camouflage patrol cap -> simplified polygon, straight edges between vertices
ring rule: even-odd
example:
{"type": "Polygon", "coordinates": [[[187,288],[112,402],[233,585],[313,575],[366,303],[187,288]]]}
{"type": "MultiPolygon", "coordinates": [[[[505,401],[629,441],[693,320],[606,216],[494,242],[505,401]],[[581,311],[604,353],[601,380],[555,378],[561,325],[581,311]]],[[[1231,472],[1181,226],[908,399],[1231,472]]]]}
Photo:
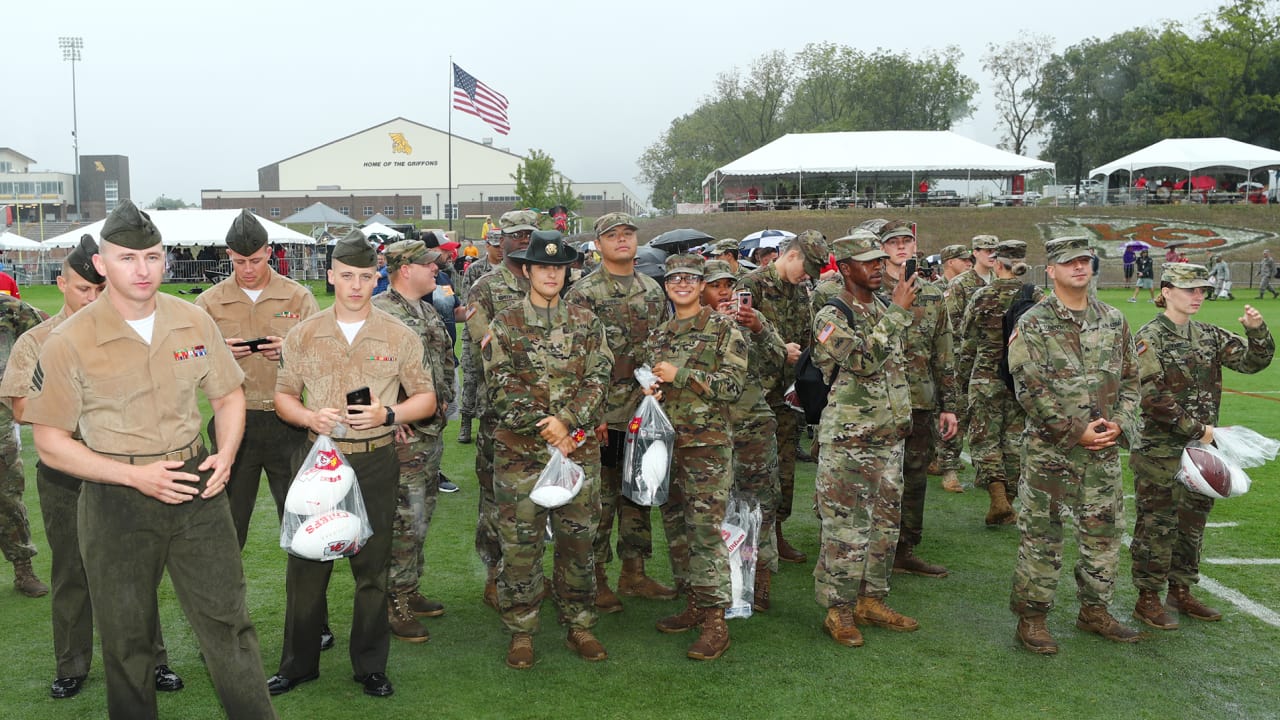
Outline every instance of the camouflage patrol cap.
{"type": "Polygon", "coordinates": [[[1210,288],[1214,285],[1208,278],[1208,269],[1201,265],[1188,263],[1167,263],[1162,266],[1161,283],[1168,283],[1174,287],[1183,289],[1204,288],[1210,288]]]}
{"type": "Polygon", "coordinates": [[[798,248],[802,253],[804,260],[804,272],[815,280],[820,277],[822,269],[829,262],[830,247],[824,235],[816,230],[806,230],[794,239],[792,247],[798,248]]]}
{"type": "Polygon", "coordinates": [[[94,284],[100,284],[105,282],[106,278],[96,271],[91,258],[98,252],[98,247],[92,236],[88,234],[83,234],[80,239],[79,245],[68,255],[65,261],[69,268],[86,280],[94,284]]]}
{"type": "Polygon", "coordinates": [[[433,248],[427,248],[424,242],[420,240],[400,240],[387,247],[384,254],[387,262],[388,271],[393,272],[403,266],[411,264],[428,265],[434,264],[445,256],[440,250],[433,248]]]}
{"type": "Polygon", "coordinates": [[[863,262],[890,257],[882,250],[880,241],[875,232],[864,229],[855,229],[850,234],[835,240],[832,244],[832,249],[837,262],[849,260],[863,262]]]}
{"type": "Polygon", "coordinates": [[[1077,258],[1091,255],[1088,238],[1083,236],[1072,236],[1052,239],[1045,242],[1045,250],[1048,261],[1054,264],[1060,264],[1068,262],[1077,258]]]}
{"type": "Polygon", "coordinates": [[[233,220],[225,238],[225,244],[232,251],[245,256],[251,255],[266,245],[268,241],[268,236],[266,230],[258,220],[255,214],[247,209],[242,209],[239,215],[233,220]]]}
{"type": "Polygon", "coordinates": [[[889,220],[882,218],[875,218],[864,221],[858,225],[849,228],[846,236],[852,236],[855,231],[860,229],[869,231],[879,236],[884,226],[888,224],[889,220]]]}
{"type": "Polygon", "coordinates": [[[502,230],[498,228],[493,228],[488,231],[485,240],[487,244],[496,246],[501,244],[502,230]]]}
{"type": "Polygon", "coordinates": [[[972,251],[966,246],[959,244],[953,244],[944,247],[940,253],[940,261],[945,262],[954,259],[972,259],[972,251]]]}
{"type": "Polygon", "coordinates": [[[638,228],[633,219],[630,215],[622,212],[612,212],[599,217],[594,224],[594,230],[597,238],[614,227],[624,226],[634,229],[638,228]]]}
{"type": "Polygon", "coordinates": [[[332,255],[332,259],[353,267],[364,268],[377,267],[377,253],[373,246],[369,243],[364,233],[358,229],[353,229],[350,233],[337,242],[332,255]]]}
{"type": "Polygon", "coordinates": [[[736,253],[740,252],[738,240],[733,238],[725,238],[711,245],[708,250],[710,255],[714,257],[731,252],[736,253]]]}
{"type": "Polygon", "coordinates": [[[971,249],[976,250],[982,249],[989,250],[994,250],[999,242],[999,238],[994,235],[983,234],[974,236],[971,241],[971,249]]]}
{"type": "Polygon", "coordinates": [[[1026,257],[1027,244],[1022,241],[1010,239],[1000,241],[995,248],[995,255],[1000,258],[1011,260],[1024,260],[1026,257]]]}
{"type": "Polygon", "coordinates": [[[578,251],[571,245],[565,242],[561,232],[554,230],[540,230],[532,233],[528,246],[523,250],[515,251],[507,256],[521,263],[540,265],[568,265],[577,261],[579,257],[578,251]]]}
{"type": "Polygon", "coordinates": [[[704,272],[704,280],[709,283],[724,279],[736,280],[736,277],[727,261],[713,259],[705,261],[704,272]]]}
{"type": "Polygon", "coordinates": [[[911,224],[905,221],[893,221],[884,224],[878,234],[882,244],[893,238],[905,237],[915,240],[916,236],[912,229],[911,224]]]}
{"type": "Polygon", "coordinates": [[[148,214],[142,211],[130,200],[125,199],[108,215],[101,232],[101,240],[135,250],[142,250],[150,248],[161,243],[161,235],[148,214]]]}
{"type": "Polygon", "coordinates": [[[706,271],[706,262],[702,256],[695,253],[681,253],[670,256],[666,259],[664,267],[664,278],[677,274],[688,274],[703,277],[706,271]]]}
{"type": "Polygon", "coordinates": [[[538,225],[540,221],[540,216],[537,212],[530,210],[514,210],[503,214],[498,220],[503,234],[513,234],[523,231],[528,231],[532,232],[538,230],[538,225]]]}

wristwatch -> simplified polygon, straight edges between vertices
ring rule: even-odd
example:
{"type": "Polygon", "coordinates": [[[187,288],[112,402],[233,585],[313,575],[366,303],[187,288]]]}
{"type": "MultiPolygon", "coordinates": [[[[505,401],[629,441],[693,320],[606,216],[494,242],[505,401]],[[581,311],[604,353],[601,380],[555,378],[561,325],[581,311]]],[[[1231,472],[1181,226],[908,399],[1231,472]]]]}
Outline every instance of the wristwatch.
{"type": "Polygon", "coordinates": [[[394,409],[390,406],[385,406],[384,408],[386,415],[383,425],[386,426],[394,426],[396,423],[396,415],[394,409]]]}

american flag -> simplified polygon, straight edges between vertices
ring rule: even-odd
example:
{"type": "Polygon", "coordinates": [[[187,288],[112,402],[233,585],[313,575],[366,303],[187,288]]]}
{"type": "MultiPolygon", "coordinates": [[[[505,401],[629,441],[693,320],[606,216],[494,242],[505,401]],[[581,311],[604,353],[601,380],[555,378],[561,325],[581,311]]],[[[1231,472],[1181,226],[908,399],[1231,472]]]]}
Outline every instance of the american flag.
{"type": "Polygon", "coordinates": [[[455,63],[453,67],[454,79],[453,108],[478,117],[491,126],[497,133],[507,135],[510,129],[507,112],[508,102],[505,96],[493,90],[473,76],[463,70],[455,63]]]}

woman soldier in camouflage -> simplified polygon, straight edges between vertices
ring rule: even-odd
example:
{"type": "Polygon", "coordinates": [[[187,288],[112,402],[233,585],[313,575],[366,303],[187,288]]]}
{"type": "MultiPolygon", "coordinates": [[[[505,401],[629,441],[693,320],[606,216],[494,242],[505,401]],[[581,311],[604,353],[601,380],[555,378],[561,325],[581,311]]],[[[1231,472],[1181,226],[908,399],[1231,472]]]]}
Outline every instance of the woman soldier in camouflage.
{"type": "MultiPolygon", "coordinates": [[[[990,284],[977,289],[967,307],[960,332],[963,340],[955,367],[959,377],[967,378],[969,415],[968,438],[975,471],[975,485],[987,488],[991,500],[985,520],[987,525],[1012,524],[1016,518],[1008,495],[1016,495],[1020,469],[1020,438],[1023,430],[1024,412],[1013,394],[998,373],[999,363],[1005,352],[1003,317],[1024,285],[1020,277],[1027,272],[1025,243],[1016,239],[998,242],[995,251],[995,277],[990,284]]],[[[1037,289],[1034,297],[1038,302],[1044,294],[1037,289]]]]}
{"type": "MultiPolygon", "coordinates": [[[[747,346],[734,320],[701,305],[705,261],[700,255],[678,254],[665,260],[666,291],[676,315],[654,331],[645,346],[645,356],[665,389],[663,407],[676,431],[668,500],[661,508],[672,568],[680,591],[686,595],[687,605],[683,612],[661,619],[656,626],[663,633],[679,633],[701,626],[700,636],[686,652],[691,659],[712,660],[720,657],[731,644],[723,613],[731,602],[728,551],[720,533],[733,476],[730,407],[741,395],[748,365],[747,346]]],[[[646,394],[656,393],[659,384],[644,389],[646,394]]]]}
{"type": "Polygon", "coordinates": [[[1139,593],[1133,617],[1152,627],[1167,630],[1178,628],[1178,621],[1161,606],[1159,593],[1168,581],[1168,608],[1200,620],[1219,621],[1222,614],[1191,596],[1190,586],[1196,583],[1206,521],[1214,502],[1210,497],[1192,492],[1175,479],[1183,450],[1190,441],[1212,443],[1220,405],[1223,367],[1251,375],[1268,367],[1275,352],[1274,340],[1259,312],[1247,304],[1241,321],[1247,337],[1192,319],[1213,286],[1203,265],[1168,263],[1162,267],[1161,288],[1155,303],[1164,310],[1134,335],[1141,383],[1142,433],[1129,461],[1135,480],[1137,519],[1131,548],[1133,581],[1139,593]]]}

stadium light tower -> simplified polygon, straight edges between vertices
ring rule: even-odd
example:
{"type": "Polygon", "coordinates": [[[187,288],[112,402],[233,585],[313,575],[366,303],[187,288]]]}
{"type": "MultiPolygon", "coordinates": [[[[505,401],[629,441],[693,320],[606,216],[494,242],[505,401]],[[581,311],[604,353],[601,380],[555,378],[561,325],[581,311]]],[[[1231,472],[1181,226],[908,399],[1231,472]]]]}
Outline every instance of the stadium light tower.
{"type": "Polygon", "coordinates": [[[74,201],[77,218],[84,218],[80,202],[80,174],[78,144],[78,124],[76,94],[75,65],[81,60],[82,38],[77,36],[72,37],[64,36],[59,38],[58,42],[63,54],[63,59],[71,62],[72,73],[73,121],[74,177],[74,201]]]}

